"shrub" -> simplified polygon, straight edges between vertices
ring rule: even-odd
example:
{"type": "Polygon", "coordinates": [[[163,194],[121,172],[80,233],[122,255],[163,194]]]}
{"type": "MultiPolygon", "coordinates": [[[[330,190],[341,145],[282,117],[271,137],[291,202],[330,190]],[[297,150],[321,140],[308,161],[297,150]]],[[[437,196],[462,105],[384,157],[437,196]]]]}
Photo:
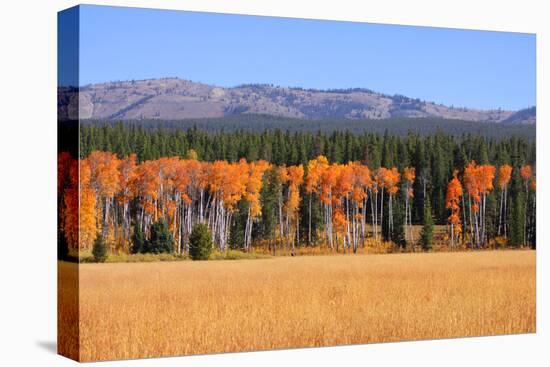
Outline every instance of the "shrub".
{"type": "Polygon", "coordinates": [[[189,239],[190,242],[189,247],[189,253],[190,257],[194,260],[207,260],[211,254],[213,245],[212,240],[212,236],[210,231],[206,224],[200,223],[194,226],[189,239]]]}
{"type": "Polygon", "coordinates": [[[104,262],[107,258],[107,247],[104,239],[102,235],[98,234],[94,242],[92,252],[93,257],[96,262],[104,262]]]}

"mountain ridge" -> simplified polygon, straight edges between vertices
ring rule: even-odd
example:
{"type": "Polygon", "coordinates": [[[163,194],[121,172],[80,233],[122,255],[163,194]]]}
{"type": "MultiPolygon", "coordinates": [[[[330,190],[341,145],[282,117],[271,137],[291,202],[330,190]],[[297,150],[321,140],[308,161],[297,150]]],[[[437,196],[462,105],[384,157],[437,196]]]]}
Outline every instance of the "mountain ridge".
{"type": "Polygon", "coordinates": [[[331,119],[349,119],[353,120],[370,119],[381,120],[395,118],[417,118],[430,117],[511,124],[534,123],[536,119],[536,111],[534,107],[516,111],[498,109],[488,110],[448,106],[401,95],[388,95],[365,88],[333,89],[322,90],[275,86],[271,84],[244,84],[233,87],[221,87],[179,78],[151,79],[109,82],[87,85],[79,89],[79,114],[82,119],[126,120],[131,119],[157,119],[174,120],[192,118],[213,118],[246,114],[261,114],[285,117],[316,120],[331,119]]]}

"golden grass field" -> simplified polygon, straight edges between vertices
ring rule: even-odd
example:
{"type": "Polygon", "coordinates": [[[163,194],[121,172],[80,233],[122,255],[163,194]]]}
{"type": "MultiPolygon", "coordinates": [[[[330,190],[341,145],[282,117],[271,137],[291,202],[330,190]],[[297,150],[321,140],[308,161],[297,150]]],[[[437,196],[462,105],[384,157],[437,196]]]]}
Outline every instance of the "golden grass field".
{"type": "MultiPolygon", "coordinates": [[[[535,252],[526,250],[415,254],[310,256],[228,261],[132,263],[126,264],[83,264],[79,268],[80,290],[80,360],[87,361],[257,350],[471,336],[535,332],[535,252]]],[[[60,287],[70,276],[69,268],[75,264],[60,263],[60,287]]],[[[61,312],[73,317],[76,310],[68,310],[69,295],[60,298],[61,312]]],[[[75,351],[77,347],[60,341],[60,348],[75,351]]]]}

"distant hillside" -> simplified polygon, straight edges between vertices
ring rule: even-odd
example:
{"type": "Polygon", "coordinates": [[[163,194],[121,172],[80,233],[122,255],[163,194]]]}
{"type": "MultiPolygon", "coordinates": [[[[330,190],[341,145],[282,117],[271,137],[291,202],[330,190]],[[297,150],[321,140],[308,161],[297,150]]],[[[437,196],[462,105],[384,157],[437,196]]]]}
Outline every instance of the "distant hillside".
{"type": "Polygon", "coordinates": [[[508,124],[534,124],[536,121],[536,107],[529,108],[520,110],[501,122],[508,124]]]}
{"type": "MultiPolygon", "coordinates": [[[[80,117],[86,119],[126,120],[131,119],[152,119],[175,120],[194,118],[215,118],[238,115],[259,114],[312,120],[335,119],[350,119],[354,120],[371,119],[382,120],[396,118],[439,118],[472,121],[522,123],[533,123],[536,119],[530,110],[515,111],[456,108],[419,100],[399,95],[389,96],[366,89],[324,90],[316,90],[282,87],[270,85],[245,85],[229,88],[225,88],[174,78],[112,82],[86,86],[80,89],[80,117]]],[[[64,101],[70,98],[59,98],[64,101]]]]}

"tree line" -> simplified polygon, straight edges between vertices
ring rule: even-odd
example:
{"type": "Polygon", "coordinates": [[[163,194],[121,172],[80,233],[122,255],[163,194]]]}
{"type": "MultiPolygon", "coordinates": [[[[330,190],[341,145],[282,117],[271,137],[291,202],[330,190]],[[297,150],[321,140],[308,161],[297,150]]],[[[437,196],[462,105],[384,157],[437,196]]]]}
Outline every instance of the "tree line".
{"type": "MultiPolygon", "coordinates": [[[[354,134],[348,131],[335,131],[331,133],[318,132],[271,130],[253,132],[244,130],[209,132],[193,128],[185,130],[148,129],[135,125],[116,124],[112,125],[83,125],[80,130],[80,157],[85,158],[94,150],[114,152],[119,158],[135,153],[137,162],[175,156],[185,157],[190,148],[195,151],[201,161],[225,160],[233,163],[244,157],[247,161],[265,160],[275,165],[301,165],[306,167],[310,160],[322,155],[333,163],[360,162],[373,170],[383,167],[395,167],[401,172],[407,167],[415,167],[416,177],[412,184],[414,192],[423,194],[413,196],[410,216],[413,222],[420,223],[423,217],[423,201],[425,196],[431,201],[435,223],[446,224],[447,214],[445,203],[445,189],[455,169],[462,173],[469,162],[474,161],[479,164],[510,165],[516,168],[528,164],[534,167],[536,156],[535,141],[513,135],[498,139],[474,135],[455,136],[441,133],[425,136],[413,133],[400,137],[387,132],[383,134],[373,133],[354,134]]],[[[487,210],[492,210],[495,206],[492,194],[488,199],[487,210]]]]}
{"type": "Polygon", "coordinates": [[[243,131],[211,134],[192,129],[187,131],[149,131],[116,127],[84,128],[81,144],[81,158],[76,160],[66,153],[59,156],[61,225],[62,237],[71,248],[90,249],[99,235],[114,249],[127,252],[144,251],[143,243],[154,244],[152,237],[169,235],[171,247],[148,247],[147,251],[185,253],[189,251],[189,237],[195,224],[203,223],[207,225],[219,250],[234,248],[250,251],[254,245],[266,244],[271,248],[282,247],[292,252],[298,246],[326,245],[335,250],[355,251],[368,240],[392,242],[399,246],[420,242],[432,241],[424,232],[416,239],[411,225],[432,221],[447,225],[451,249],[460,244],[474,248],[484,248],[497,239],[513,246],[535,245],[535,208],[534,145],[514,136],[500,141],[470,136],[459,139],[441,134],[425,138],[412,134],[404,138],[373,134],[356,135],[344,133],[325,134],[269,132],[252,134],[243,131]],[[111,145],[111,149],[95,150],[106,145],[111,145]],[[132,151],[134,144],[143,148],[132,151]],[[490,165],[490,159],[499,163],[490,165]]]}
{"type": "Polygon", "coordinates": [[[169,131],[195,129],[210,133],[245,131],[255,133],[278,130],[293,132],[306,132],[315,133],[319,131],[328,134],[337,131],[346,131],[355,134],[373,133],[382,135],[387,131],[392,135],[403,137],[407,136],[411,131],[423,136],[428,136],[443,132],[448,135],[459,136],[471,134],[494,139],[500,139],[512,136],[522,137],[531,141],[535,140],[536,124],[528,124],[498,123],[458,120],[428,117],[420,118],[358,119],[333,119],[329,118],[317,119],[301,119],[267,115],[262,115],[245,113],[216,118],[193,118],[177,120],[143,119],[116,121],[118,120],[100,120],[90,119],[80,121],[80,125],[86,127],[101,127],[105,126],[129,128],[133,126],[148,130],[165,130],[169,131]]]}

